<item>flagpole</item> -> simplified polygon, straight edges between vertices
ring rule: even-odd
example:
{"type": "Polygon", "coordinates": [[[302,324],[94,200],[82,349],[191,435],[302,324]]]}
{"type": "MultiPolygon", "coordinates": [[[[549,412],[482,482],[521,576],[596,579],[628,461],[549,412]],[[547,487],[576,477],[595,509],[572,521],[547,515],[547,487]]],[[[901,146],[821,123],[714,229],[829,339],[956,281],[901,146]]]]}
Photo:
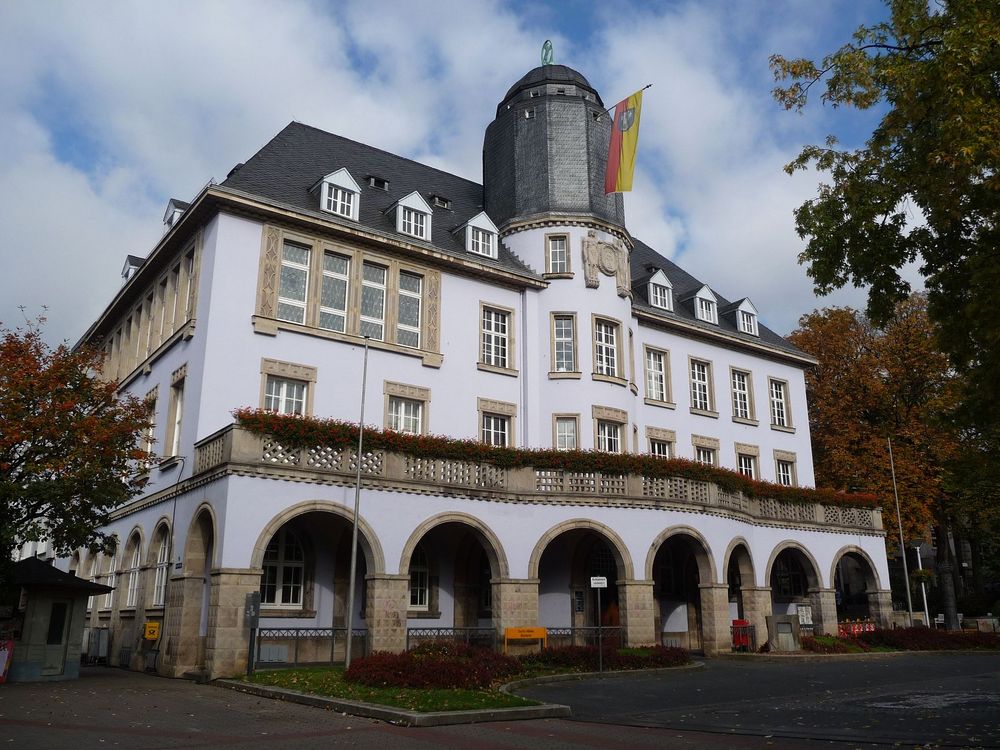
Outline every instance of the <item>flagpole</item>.
{"type": "Polygon", "coordinates": [[[364,336],[364,352],[359,431],[356,464],[356,476],[352,533],[352,539],[350,553],[350,571],[346,627],[345,670],[350,667],[352,654],[352,644],[353,616],[355,596],[355,581],[356,575],[361,477],[364,425],[365,401],[369,345],[369,336],[364,336]]]}
{"type": "MultiPolygon", "coordinates": [[[[636,93],[647,90],[652,87],[652,83],[645,86],[636,92],[633,93],[636,93]]],[[[616,104],[611,107],[606,109],[605,111],[610,114],[613,109],[618,105],[616,104]]]]}
{"type": "Polygon", "coordinates": [[[899,498],[896,482],[896,476],[895,474],[891,438],[887,438],[893,487],[896,505],[896,511],[899,535],[900,549],[902,559],[904,574],[904,582],[907,596],[908,610],[908,621],[909,627],[913,627],[913,609],[908,570],[908,566],[906,558],[906,550],[904,544],[899,498]]]}

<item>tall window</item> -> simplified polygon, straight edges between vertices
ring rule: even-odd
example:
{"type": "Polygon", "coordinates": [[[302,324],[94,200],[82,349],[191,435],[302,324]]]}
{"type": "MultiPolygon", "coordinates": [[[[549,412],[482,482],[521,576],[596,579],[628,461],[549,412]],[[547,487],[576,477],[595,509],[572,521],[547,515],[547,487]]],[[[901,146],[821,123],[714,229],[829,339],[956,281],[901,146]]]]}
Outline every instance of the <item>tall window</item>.
{"type": "Polygon", "coordinates": [[[264,402],[265,410],[276,412],[280,414],[297,415],[302,416],[305,412],[307,382],[270,375],[267,375],[264,402]]]}
{"type": "Polygon", "coordinates": [[[568,315],[564,316],[560,315],[553,318],[554,372],[576,372],[577,368],[575,348],[575,317],[568,315]]]}
{"type": "Polygon", "coordinates": [[[657,401],[667,401],[666,372],[666,358],[664,352],[648,349],[646,353],[646,392],[647,398],[657,401]]]}
{"type": "Polygon", "coordinates": [[[695,450],[695,459],[697,462],[709,465],[716,465],[716,452],[714,449],[705,447],[697,446],[695,450]]]}
{"type": "Polygon", "coordinates": [[[744,371],[731,370],[731,378],[733,409],[733,416],[742,419],[751,420],[752,416],[750,396],[750,374],[744,371]]]}
{"type": "Polygon", "coordinates": [[[265,550],[261,583],[261,603],[279,607],[291,607],[302,606],[303,599],[305,557],[303,547],[294,533],[286,529],[282,529],[273,536],[265,550]]]}
{"type": "Polygon", "coordinates": [[[113,553],[109,560],[109,565],[105,584],[113,590],[106,593],[104,597],[103,604],[103,609],[112,609],[114,604],[114,589],[117,584],[117,563],[115,555],[113,553]]]}
{"type": "Polygon", "coordinates": [[[399,275],[399,290],[396,340],[400,345],[416,348],[420,345],[422,284],[422,277],[412,273],[401,271],[399,275]]]}
{"type": "Polygon", "coordinates": [[[555,447],[559,450],[574,450],[578,449],[578,421],[576,417],[556,417],[555,422],[555,435],[556,443],[555,447]]]}
{"type": "Polygon", "coordinates": [[[570,270],[568,248],[568,238],[564,236],[555,236],[547,238],[548,246],[548,265],[547,272],[552,273],[568,273],[570,270]]]}
{"type": "Polygon", "coordinates": [[[780,427],[788,427],[787,401],[786,398],[786,385],[783,381],[770,380],[770,389],[771,424],[780,427]]]}
{"type": "Polygon", "coordinates": [[[712,323],[717,323],[717,309],[715,301],[702,297],[697,297],[697,317],[704,321],[712,323]]]}
{"type": "Polygon", "coordinates": [[[184,400],[184,379],[182,378],[175,382],[171,388],[171,398],[170,421],[168,427],[168,456],[180,456],[181,434],[184,400]]]}
{"type": "Polygon", "coordinates": [[[361,335],[380,341],[384,339],[384,330],[386,287],[386,268],[365,261],[363,265],[362,294],[360,328],[361,335]]]}
{"type": "Polygon", "coordinates": [[[416,545],[410,560],[409,608],[415,610],[429,610],[429,569],[427,556],[422,545],[416,545]]]}
{"type": "Polygon", "coordinates": [[[649,443],[651,455],[662,458],[670,458],[672,454],[672,447],[670,442],[665,440],[650,438],[649,443]]]}
{"type": "Polygon", "coordinates": [[[144,403],[146,410],[146,416],[150,423],[143,429],[142,450],[152,455],[155,444],[155,429],[156,407],[157,397],[155,388],[145,398],[144,403]]]}
{"type": "Polygon", "coordinates": [[[596,433],[597,441],[597,450],[615,453],[622,453],[622,425],[606,420],[598,420],[596,433]]]}
{"type": "Polygon", "coordinates": [[[482,346],[481,355],[483,363],[494,367],[507,368],[509,359],[508,345],[509,313],[485,307],[482,310],[482,346]]]}
{"type": "Polygon", "coordinates": [[[277,318],[300,324],[305,322],[307,293],[309,276],[310,249],[286,241],[283,246],[278,296],[277,318]]]}
{"type": "Polygon", "coordinates": [[[349,258],[330,252],[324,252],[319,321],[319,327],[329,330],[341,332],[346,331],[347,308],[350,262],[349,258]]]}
{"type": "Polygon", "coordinates": [[[494,246],[495,233],[487,230],[475,227],[471,227],[470,240],[472,252],[494,258],[498,256],[494,246]]]}
{"type": "Polygon", "coordinates": [[[426,234],[427,214],[404,206],[402,208],[402,231],[417,238],[426,239],[426,234]]]}
{"type": "Polygon", "coordinates": [[[138,592],[140,575],[141,557],[141,552],[139,538],[134,536],[132,543],[131,557],[127,574],[126,599],[126,608],[132,608],[136,607],[138,600],[138,592]]]}
{"type": "Polygon", "coordinates": [[[597,374],[613,377],[618,377],[618,326],[610,321],[595,320],[595,370],[597,374]]]}
{"type": "Polygon", "coordinates": [[[154,579],[153,596],[153,607],[161,607],[164,605],[169,563],[169,543],[168,536],[165,529],[160,531],[154,579]]]}
{"type": "Polygon", "coordinates": [[[757,320],[756,316],[751,312],[742,309],[739,314],[740,331],[746,333],[753,335],[758,335],[757,320]]]}
{"type": "Polygon", "coordinates": [[[482,442],[491,445],[501,447],[507,447],[509,443],[510,419],[508,416],[483,412],[482,417],[482,423],[481,430],[482,442]]]}
{"type": "Polygon", "coordinates": [[[668,287],[661,284],[652,283],[649,285],[650,295],[650,304],[655,307],[668,310],[672,310],[672,290],[668,287]]]}
{"type": "Polygon", "coordinates": [[[691,382],[691,408],[707,412],[712,410],[710,381],[711,377],[711,367],[709,363],[697,360],[691,360],[690,368],[691,382]]]}
{"type": "Polygon", "coordinates": [[[776,461],[776,476],[778,484],[786,486],[794,486],[794,463],[790,461],[780,459],[776,461]]]}
{"type": "Polygon", "coordinates": [[[390,396],[388,404],[388,429],[403,433],[418,434],[422,433],[422,415],[423,405],[421,401],[392,396],[390,396]]]}
{"type": "Polygon", "coordinates": [[[353,217],[353,203],[356,193],[327,182],[327,194],[325,207],[327,211],[349,218],[353,217]]]}
{"type": "Polygon", "coordinates": [[[754,455],[740,453],[737,457],[737,467],[739,473],[752,479],[757,479],[757,471],[756,467],[757,459],[754,455]]]}

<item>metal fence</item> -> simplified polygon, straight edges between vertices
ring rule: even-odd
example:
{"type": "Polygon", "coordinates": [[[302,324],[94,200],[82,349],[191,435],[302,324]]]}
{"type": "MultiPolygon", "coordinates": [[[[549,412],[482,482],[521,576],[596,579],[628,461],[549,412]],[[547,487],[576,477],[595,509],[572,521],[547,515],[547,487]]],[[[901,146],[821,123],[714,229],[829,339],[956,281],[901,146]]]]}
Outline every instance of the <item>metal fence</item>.
{"type": "Polygon", "coordinates": [[[624,647],[624,628],[617,626],[601,627],[590,626],[586,627],[547,627],[547,645],[551,648],[556,648],[568,646],[598,646],[599,639],[606,647],[612,644],[619,648],[624,647]]]}
{"type": "MultiPolygon", "coordinates": [[[[346,653],[347,628],[264,628],[257,631],[254,657],[255,667],[260,668],[343,663],[346,653]]],[[[352,655],[361,656],[368,654],[368,631],[364,629],[351,629],[352,655]]]]}
{"type": "Polygon", "coordinates": [[[493,628],[427,628],[407,628],[406,649],[409,650],[422,643],[434,641],[447,640],[474,646],[484,647],[496,650],[498,644],[497,631],[493,628]]]}
{"type": "Polygon", "coordinates": [[[753,653],[757,652],[756,627],[751,624],[731,625],[732,651],[753,653]]]}

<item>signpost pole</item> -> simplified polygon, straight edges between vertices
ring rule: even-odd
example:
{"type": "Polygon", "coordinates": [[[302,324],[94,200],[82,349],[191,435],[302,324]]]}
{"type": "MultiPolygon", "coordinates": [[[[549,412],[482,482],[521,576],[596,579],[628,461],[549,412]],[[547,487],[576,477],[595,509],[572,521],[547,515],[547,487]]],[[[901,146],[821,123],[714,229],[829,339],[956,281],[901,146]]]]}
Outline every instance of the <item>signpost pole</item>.
{"type": "Polygon", "coordinates": [[[603,673],[603,635],[602,620],[601,597],[601,588],[597,588],[598,630],[599,667],[599,673],[603,673]]]}

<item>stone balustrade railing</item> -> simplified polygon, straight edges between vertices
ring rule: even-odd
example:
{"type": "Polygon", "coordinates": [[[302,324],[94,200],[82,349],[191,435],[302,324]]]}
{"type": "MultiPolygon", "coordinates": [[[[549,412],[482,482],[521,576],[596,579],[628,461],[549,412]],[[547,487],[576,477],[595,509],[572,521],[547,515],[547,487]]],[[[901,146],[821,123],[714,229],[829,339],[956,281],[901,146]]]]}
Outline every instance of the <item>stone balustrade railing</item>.
{"type": "MultiPolygon", "coordinates": [[[[577,504],[688,506],[691,510],[741,515],[758,520],[872,533],[884,531],[879,509],[786,501],[772,498],[753,498],[718,488],[714,483],[678,477],[654,477],[631,474],[523,468],[506,469],[475,461],[421,458],[379,450],[365,450],[361,457],[361,473],[366,481],[427,494],[439,488],[513,502],[552,502],[558,500],[577,504]]],[[[358,453],[354,447],[334,448],[319,446],[300,448],[288,446],[271,436],[259,436],[232,424],[196,444],[194,468],[195,475],[225,467],[235,471],[297,471],[316,479],[345,483],[354,481],[358,466],[358,453]]]]}

